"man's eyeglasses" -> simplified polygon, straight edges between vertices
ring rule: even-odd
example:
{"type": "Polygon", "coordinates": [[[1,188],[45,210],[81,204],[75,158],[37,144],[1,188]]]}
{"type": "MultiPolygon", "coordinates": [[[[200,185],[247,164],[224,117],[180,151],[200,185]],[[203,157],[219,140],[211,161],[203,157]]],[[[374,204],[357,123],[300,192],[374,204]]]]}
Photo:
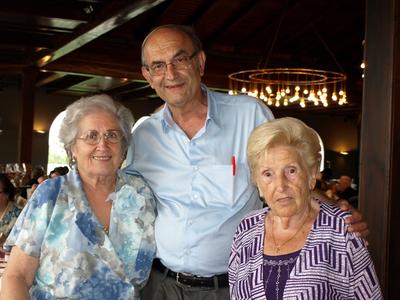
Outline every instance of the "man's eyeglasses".
{"type": "Polygon", "coordinates": [[[156,62],[149,66],[145,66],[146,68],[152,76],[157,76],[164,75],[166,72],[168,64],[169,65],[173,65],[176,70],[181,70],[186,69],[190,66],[191,62],[191,61],[198,53],[198,51],[195,51],[194,53],[190,55],[186,54],[182,54],[178,56],[173,58],[169,63],[163,62],[156,62]]]}
{"type": "Polygon", "coordinates": [[[104,137],[104,141],[112,144],[116,144],[120,142],[122,138],[122,133],[118,130],[108,130],[104,133],[100,133],[96,130],[89,130],[80,136],[78,139],[82,140],[86,143],[90,145],[95,145],[99,143],[102,137],[103,139],[104,137]]]}

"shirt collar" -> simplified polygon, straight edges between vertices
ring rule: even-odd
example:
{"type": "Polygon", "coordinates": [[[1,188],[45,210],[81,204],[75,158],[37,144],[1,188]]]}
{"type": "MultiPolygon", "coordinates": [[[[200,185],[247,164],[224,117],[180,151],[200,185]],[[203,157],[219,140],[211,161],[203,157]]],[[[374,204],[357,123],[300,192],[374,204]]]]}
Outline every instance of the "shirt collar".
{"type": "Polygon", "coordinates": [[[207,93],[208,109],[207,115],[206,124],[211,120],[213,122],[219,127],[220,127],[220,119],[218,116],[219,113],[217,104],[216,93],[210,90],[203,84],[202,83],[201,89],[207,93]]]}
{"type": "MultiPolygon", "coordinates": [[[[216,103],[215,94],[215,93],[209,90],[205,84],[201,84],[201,87],[202,91],[206,93],[207,97],[207,101],[208,105],[206,121],[205,123],[206,125],[211,121],[212,121],[218,126],[220,125],[218,119],[217,114],[218,116],[218,108],[216,103]]],[[[166,131],[173,128],[177,126],[167,105],[164,105],[163,109],[156,113],[155,116],[161,118],[161,119],[163,126],[164,131],[166,131]]]]}

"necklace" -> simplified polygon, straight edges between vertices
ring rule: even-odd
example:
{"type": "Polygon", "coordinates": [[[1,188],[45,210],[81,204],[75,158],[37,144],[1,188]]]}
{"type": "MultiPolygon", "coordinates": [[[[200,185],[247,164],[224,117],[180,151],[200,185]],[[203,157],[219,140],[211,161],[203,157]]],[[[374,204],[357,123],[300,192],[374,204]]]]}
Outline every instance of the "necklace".
{"type": "Polygon", "coordinates": [[[284,245],[285,245],[290,241],[295,238],[297,234],[298,234],[305,224],[307,220],[310,213],[310,211],[308,211],[304,219],[304,220],[295,233],[288,239],[279,245],[276,242],[275,236],[274,233],[274,220],[272,216],[272,228],[271,232],[272,238],[274,245],[276,254],[277,253],[279,253],[284,245]]]}

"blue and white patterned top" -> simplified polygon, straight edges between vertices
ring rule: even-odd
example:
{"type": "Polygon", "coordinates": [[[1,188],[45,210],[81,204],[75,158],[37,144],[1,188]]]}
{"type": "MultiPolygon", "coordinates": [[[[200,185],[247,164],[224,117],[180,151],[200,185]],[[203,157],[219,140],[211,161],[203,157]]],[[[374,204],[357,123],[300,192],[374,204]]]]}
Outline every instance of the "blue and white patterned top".
{"type": "MultiPolygon", "coordinates": [[[[282,299],[382,299],[380,287],[371,258],[362,239],[347,231],[347,226],[344,221],[348,213],[342,211],[334,205],[320,202],[320,211],[290,274],[285,286],[282,299]]],[[[233,242],[229,263],[229,275],[230,295],[232,300],[247,300],[251,299],[266,300],[266,295],[264,285],[265,281],[263,271],[263,256],[265,228],[265,218],[270,208],[265,208],[249,214],[238,226],[233,242]]]]}
{"type": "Polygon", "coordinates": [[[83,191],[81,180],[77,172],[73,170],[66,175],[47,180],[40,185],[22,212],[4,246],[10,250],[14,244],[28,255],[39,257],[39,266],[30,291],[32,299],[53,299],[57,298],[76,299],[137,299],[138,289],[144,285],[148,277],[155,252],[154,230],[155,206],[152,192],[141,177],[125,175],[119,170],[115,194],[111,197],[113,202],[110,219],[109,236],[106,235],[101,224],[95,216],[83,191]]]}

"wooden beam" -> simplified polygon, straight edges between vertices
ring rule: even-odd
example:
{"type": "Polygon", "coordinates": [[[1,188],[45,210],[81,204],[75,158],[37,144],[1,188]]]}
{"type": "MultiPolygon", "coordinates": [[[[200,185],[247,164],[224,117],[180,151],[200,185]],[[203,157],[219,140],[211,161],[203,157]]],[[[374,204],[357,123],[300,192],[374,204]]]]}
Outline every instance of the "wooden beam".
{"type": "Polygon", "coordinates": [[[167,0],[144,0],[132,3],[131,1],[126,1],[122,0],[120,1],[113,1],[111,7],[107,7],[106,10],[109,13],[104,17],[85,26],[71,38],[57,47],[50,51],[44,50],[37,60],[35,62],[40,68],[78,49],[114,29],[124,24],[128,21],[134,18],[152,8],[162,3],[167,0]]]}
{"type": "Polygon", "coordinates": [[[39,87],[44,86],[63,77],[67,75],[66,73],[62,73],[58,72],[60,73],[52,73],[48,76],[40,80],[36,83],[36,87],[39,87]]]}

